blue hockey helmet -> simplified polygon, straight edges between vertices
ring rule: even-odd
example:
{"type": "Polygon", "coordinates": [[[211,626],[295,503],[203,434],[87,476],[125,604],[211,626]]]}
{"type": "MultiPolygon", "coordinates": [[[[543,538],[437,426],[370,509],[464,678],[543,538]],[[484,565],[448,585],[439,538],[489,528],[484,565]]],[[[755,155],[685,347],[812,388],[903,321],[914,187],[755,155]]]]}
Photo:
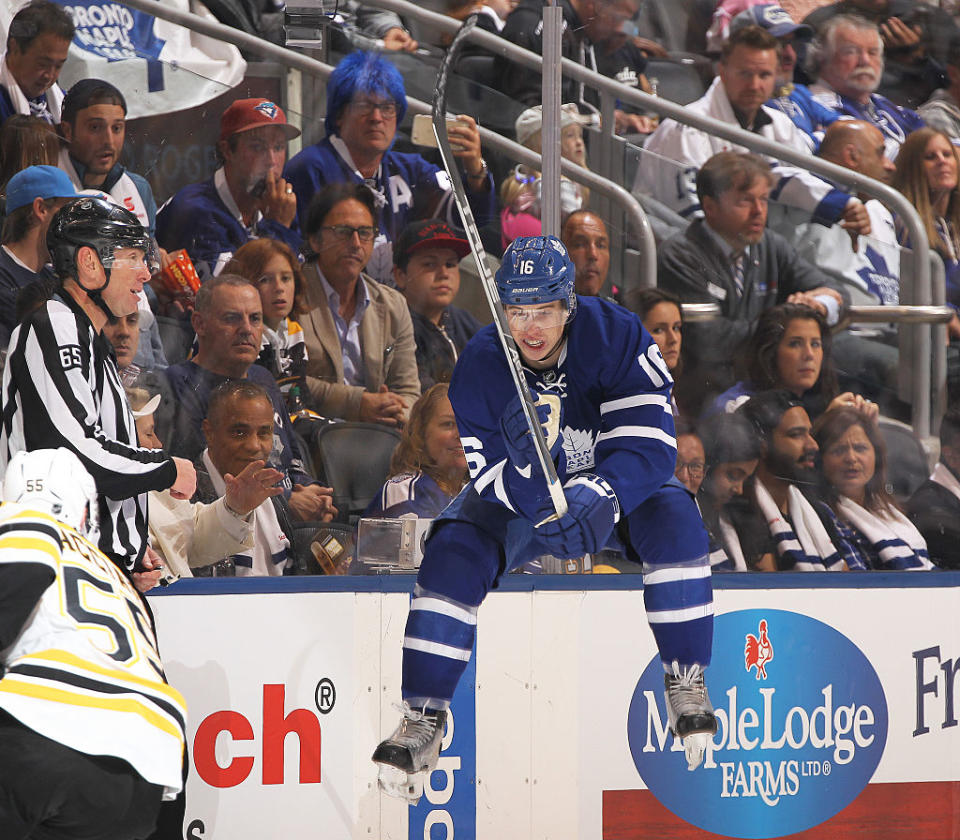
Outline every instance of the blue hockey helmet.
{"type": "Polygon", "coordinates": [[[508,247],[495,277],[499,298],[504,305],[529,305],[560,300],[565,302],[568,314],[568,323],[574,317],[577,306],[575,287],[575,268],[562,242],[554,236],[537,236],[533,237],[517,237],[508,247]]]}

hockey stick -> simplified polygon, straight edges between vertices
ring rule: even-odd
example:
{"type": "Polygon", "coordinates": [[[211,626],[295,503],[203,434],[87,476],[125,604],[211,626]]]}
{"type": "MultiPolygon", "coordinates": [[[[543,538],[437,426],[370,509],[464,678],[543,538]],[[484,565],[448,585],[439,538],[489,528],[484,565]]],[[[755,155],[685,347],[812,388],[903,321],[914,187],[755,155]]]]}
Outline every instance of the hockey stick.
{"type": "Polygon", "coordinates": [[[457,162],[452,151],[446,129],[446,91],[448,76],[464,38],[474,27],[479,16],[473,13],[466,20],[449,46],[439,69],[432,111],[432,123],[443,165],[451,182],[454,200],[459,211],[488,304],[493,314],[493,321],[506,357],[515,389],[521,400],[529,429],[533,437],[539,463],[546,481],[556,519],[567,514],[567,502],[548,448],[522,369],[519,352],[508,326],[475,220],[468,202],[457,162]]]}

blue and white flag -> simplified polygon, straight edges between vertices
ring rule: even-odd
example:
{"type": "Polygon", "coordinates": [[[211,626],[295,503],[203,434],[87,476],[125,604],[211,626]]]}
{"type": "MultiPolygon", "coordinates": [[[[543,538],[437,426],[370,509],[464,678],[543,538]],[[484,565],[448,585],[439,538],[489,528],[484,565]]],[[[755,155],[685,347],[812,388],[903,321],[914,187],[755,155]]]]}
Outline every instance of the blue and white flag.
{"type": "MultiPolygon", "coordinates": [[[[86,78],[103,78],[122,90],[127,102],[128,119],[182,110],[203,104],[240,83],[247,65],[235,47],[109,0],[55,0],[71,14],[77,31],[58,83],[66,92],[75,81],[86,78]]],[[[196,13],[215,20],[208,10],[196,0],[162,0],[165,6],[196,13]]],[[[0,29],[5,44],[7,29],[11,19],[24,2],[0,4],[0,29]]]]}

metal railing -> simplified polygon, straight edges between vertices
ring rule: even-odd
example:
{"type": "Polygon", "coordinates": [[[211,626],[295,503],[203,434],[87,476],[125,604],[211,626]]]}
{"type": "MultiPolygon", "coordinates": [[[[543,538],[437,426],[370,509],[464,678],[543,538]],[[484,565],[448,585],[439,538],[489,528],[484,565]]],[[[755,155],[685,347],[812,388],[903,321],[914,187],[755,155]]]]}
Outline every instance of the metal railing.
{"type": "MultiPolygon", "coordinates": [[[[729,123],[688,111],[685,107],[621,84],[564,57],[562,64],[564,74],[601,92],[602,144],[598,170],[608,176],[615,142],[613,112],[617,101],[653,111],[751,150],[810,171],[824,178],[875,198],[897,213],[908,233],[911,244],[912,280],[911,305],[929,306],[934,303],[930,266],[930,250],[924,226],[916,210],[902,194],[881,182],[811,155],[782,145],[729,123]]],[[[915,326],[907,341],[901,341],[901,349],[907,349],[904,362],[913,367],[907,382],[912,404],[914,430],[922,437],[930,436],[932,427],[931,406],[932,383],[931,368],[946,377],[945,347],[932,343],[932,326],[926,321],[915,326]]],[[[541,73],[543,61],[541,57],[488,32],[474,30],[469,40],[518,64],[541,73]]],[[[454,32],[460,27],[458,22],[444,15],[429,11],[404,0],[377,0],[377,5],[431,25],[444,32],[454,32]]],[[[943,379],[934,383],[938,393],[943,387],[943,379]]]]}
{"type": "MultiPolygon", "coordinates": [[[[615,141],[612,115],[616,100],[650,110],[754,151],[808,170],[831,181],[879,199],[898,214],[912,242],[912,305],[931,306],[934,302],[931,279],[929,242],[918,213],[902,194],[880,182],[824,160],[784,146],[733,125],[689,111],[682,106],[613,81],[570,60],[561,59],[564,74],[600,92],[603,120],[600,168],[611,161],[609,151],[615,141]]],[[[232,28],[189,13],[175,10],[153,0],[120,0],[125,5],[172,22],[307,73],[325,79],[334,69],[329,65],[232,28]]],[[[917,362],[910,376],[914,431],[923,438],[931,434],[931,366],[924,361],[932,358],[932,369],[945,378],[945,347],[932,343],[930,322],[923,322],[915,328],[909,354],[917,362]]],[[[576,182],[583,183],[617,203],[635,227],[642,244],[643,271],[647,278],[656,277],[655,246],[649,221],[636,199],[622,186],[563,159],[562,172],[576,182]]],[[[540,74],[543,58],[491,33],[476,29],[468,35],[468,40],[540,74]]],[[[402,0],[377,0],[377,5],[432,26],[443,32],[454,33],[461,25],[453,19],[402,0]]],[[[541,156],[486,129],[480,129],[483,142],[529,165],[539,166],[541,156]]],[[[426,103],[408,97],[410,111],[426,114],[430,109],[426,103]]],[[[938,393],[943,387],[942,380],[937,380],[938,393]]]]}
{"type": "MultiPolygon", "coordinates": [[[[330,65],[211,20],[164,6],[154,0],[119,0],[124,5],[234,45],[247,51],[273,60],[312,76],[326,80],[335,68],[330,65]]],[[[561,163],[561,170],[564,175],[604,196],[621,210],[640,243],[641,274],[647,285],[656,285],[656,247],[654,235],[647,215],[636,198],[619,184],[564,159],[561,163]]],[[[481,139],[486,146],[522,163],[540,169],[541,155],[488,129],[480,127],[481,139]]],[[[412,97],[407,97],[408,110],[414,114],[431,112],[431,105],[412,97]]],[[[453,22],[449,17],[427,13],[445,22],[453,22]]],[[[405,4],[412,10],[420,10],[415,6],[405,4]]],[[[459,28],[454,21],[452,32],[459,28]]]]}
{"type": "MultiPolygon", "coordinates": [[[[901,323],[916,324],[920,323],[937,324],[946,324],[951,320],[954,310],[944,305],[920,306],[890,305],[854,305],[844,309],[844,317],[834,329],[842,329],[851,323],[901,323]]],[[[716,303],[681,303],[681,309],[684,322],[703,322],[721,317],[720,305],[716,303]]]]}

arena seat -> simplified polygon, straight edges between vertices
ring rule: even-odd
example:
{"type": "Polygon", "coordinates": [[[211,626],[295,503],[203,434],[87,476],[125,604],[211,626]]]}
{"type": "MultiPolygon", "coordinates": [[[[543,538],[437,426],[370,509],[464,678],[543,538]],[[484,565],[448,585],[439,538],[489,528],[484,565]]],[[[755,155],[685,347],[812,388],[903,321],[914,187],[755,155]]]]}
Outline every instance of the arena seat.
{"type": "Polygon", "coordinates": [[[316,456],[320,462],[318,470],[333,489],[333,501],[339,512],[338,521],[354,524],[387,478],[391,456],[400,439],[400,432],[379,423],[342,422],[328,425],[318,430],[315,439],[316,456]]]}
{"type": "Polygon", "coordinates": [[[707,89],[702,77],[694,62],[688,60],[666,59],[649,59],[645,72],[648,80],[656,79],[656,89],[658,95],[671,101],[684,105],[699,99],[707,89]]]}
{"type": "Polygon", "coordinates": [[[879,418],[879,428],[887,449],[887,490],[901,503],[905,502],[929,476],[930,468],[925,450],[908,424],[888,418],[879,418]]]}
{"type": "Polygon", "coordinates": [[[488,88],[494,88],[495,82],[494,63],[496,58],[492,55],[478,54],[468,55],[459,58],[454,69],[456,73],[466,79],[475,82],[488,88]]]}
{"type": "Polygon", "coordinates": [[[670,51],[704,52],[706,43],[705,33],[710,24],[716,4],[713,0],[645,0],[635,20],[639,35],[654,40],[670,51]]]}

